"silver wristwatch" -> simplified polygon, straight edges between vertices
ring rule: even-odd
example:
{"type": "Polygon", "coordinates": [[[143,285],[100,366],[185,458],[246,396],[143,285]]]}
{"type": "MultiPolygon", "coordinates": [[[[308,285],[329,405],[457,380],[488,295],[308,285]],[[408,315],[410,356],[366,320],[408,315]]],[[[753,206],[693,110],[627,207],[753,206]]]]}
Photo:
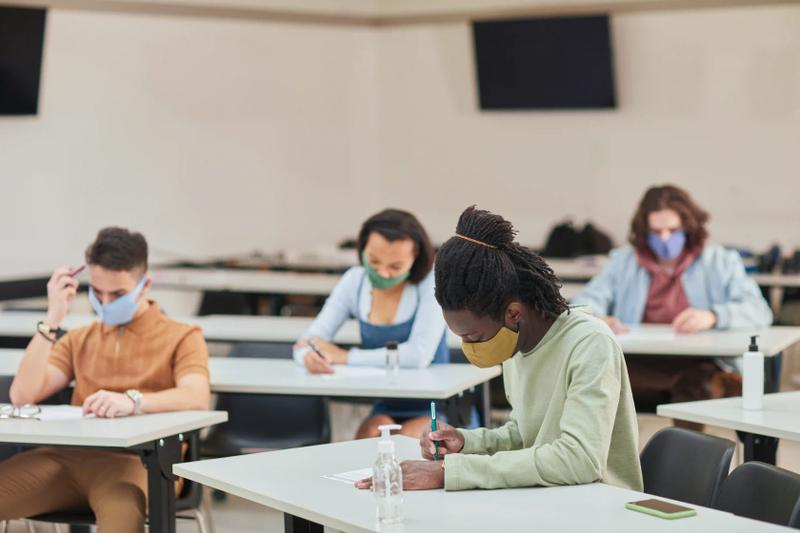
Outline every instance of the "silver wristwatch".
{"type": "Polygon", "coordinates": [[[135,389],[130,389],[126,391],[126,395],[134,402],[134,414],[138,415],[142,414],[141,405],[142,400],[143,396],[141,392],[135,389]]]}

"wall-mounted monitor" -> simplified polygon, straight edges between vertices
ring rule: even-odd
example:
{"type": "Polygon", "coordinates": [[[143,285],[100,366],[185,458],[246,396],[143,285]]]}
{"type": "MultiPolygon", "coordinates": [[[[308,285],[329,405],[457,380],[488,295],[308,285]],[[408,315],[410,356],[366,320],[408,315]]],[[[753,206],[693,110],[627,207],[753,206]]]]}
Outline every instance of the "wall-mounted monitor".
{"type": "Polygon", "coordinates": [[[481,109],[492,110],[575,109],[610,108],[616,107],[613,61],[609,17],[604,15],[549,18],[540,18],[473,22],[473,29],[480,103],[481,109]]]}
{"type": "Polygon", "coordinates": [[[0,115],[37,115],[46,15],[46,9],[0,6],[0,115]]]}

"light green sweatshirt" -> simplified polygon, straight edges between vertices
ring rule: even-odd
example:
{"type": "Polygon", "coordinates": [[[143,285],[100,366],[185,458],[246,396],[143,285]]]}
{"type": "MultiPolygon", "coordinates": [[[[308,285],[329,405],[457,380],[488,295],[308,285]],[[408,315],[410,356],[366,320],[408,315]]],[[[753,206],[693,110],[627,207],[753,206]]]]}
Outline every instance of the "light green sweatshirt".
{"type": "Polygon", "coordinates": [[[519,353],[502,364],[506,394],[512,409],[510,421],[498,429],[460,430],[466,439],[462,453],[445,456],[445,489],[452,490],[581,484],[599,481],[635,490],[642,490],[643,486],[638,451],[638,426],[628,375],[622,351],[610,329],[601,321],[591,315],[588,307],[573,307],[558,318],[535,348],[530,353],[519,353]]]}

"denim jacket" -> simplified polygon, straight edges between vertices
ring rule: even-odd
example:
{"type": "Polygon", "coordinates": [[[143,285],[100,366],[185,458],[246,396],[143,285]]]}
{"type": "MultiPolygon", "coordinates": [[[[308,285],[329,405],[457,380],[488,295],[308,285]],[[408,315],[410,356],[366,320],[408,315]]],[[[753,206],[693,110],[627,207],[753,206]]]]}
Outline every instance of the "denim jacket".
{"type": "MultiPolygon", "coordinates": [[[[716,328],[721,329],[748,327],[767,327],[772,323],[773,315],[754,280],[747,275],[739,254],[717,245],[706,245],[700,255],[683,273],[681,277],[685,293],[691,308],[712,310],[717,316],[716,328]]],[[[613,316],[625,324],[634,325],[641,323],[644,313],[652,276],[638,262],[635,249],[631,245],[612,250],[609,261],[604,268],[571,303],[575,305],[589,305],[596,315],[613,316]]]]}

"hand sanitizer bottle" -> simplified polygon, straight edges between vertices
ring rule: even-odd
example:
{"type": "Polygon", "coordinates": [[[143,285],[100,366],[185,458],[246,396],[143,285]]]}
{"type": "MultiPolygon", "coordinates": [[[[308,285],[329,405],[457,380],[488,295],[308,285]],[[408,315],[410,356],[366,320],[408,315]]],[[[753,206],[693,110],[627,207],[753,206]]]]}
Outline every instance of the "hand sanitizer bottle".
{"type": "Polygon", "coordinates": [[[742,404],[744,409],[749,410],[759,410],[763,408],[764,385],[764,355],[759,350],[757,343],[757,336],[751,336],[751,341],[747,352],[743,353],[743,399],[742,404]]]}
{"type": "Polygon", "coordinates": [[[402,522],[402,509],[403,497],[402,488],[403,484],[402,477],[402,470],[395,456],[395,445],[391,438],[390,431],[402,429],[400,425],[393,424],[379,426],[382,435],[378,445],[378,456],[373,468],[373,489],[375,496],[377,508],[377,517],[380,524],[398,524],[402,522]]]}
{"type": "Polygon", "coordinates": [[[396,380],[399,373],[399,358],[398,343],[395,341],[386,342],[386,368],[387,376],[392,380],[396,380]]]}

